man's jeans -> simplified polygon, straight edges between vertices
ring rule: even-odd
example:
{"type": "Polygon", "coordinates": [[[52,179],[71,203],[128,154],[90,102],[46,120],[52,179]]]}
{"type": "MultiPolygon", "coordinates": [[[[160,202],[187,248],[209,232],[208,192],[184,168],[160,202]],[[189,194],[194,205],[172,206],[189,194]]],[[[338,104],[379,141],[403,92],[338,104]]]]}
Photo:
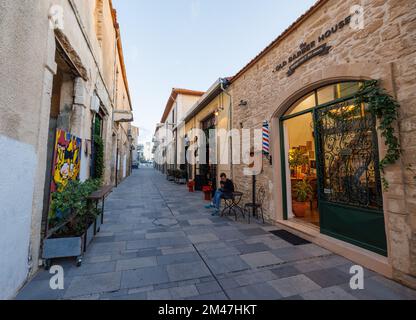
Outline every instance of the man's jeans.
{"type": "Polygon", "coordinates": [[[221,201],[223,194],[222,190],[220,189],[218,189],[215,193],[213,200],[214,207],[219,211],[220,209],[221,201]]]}

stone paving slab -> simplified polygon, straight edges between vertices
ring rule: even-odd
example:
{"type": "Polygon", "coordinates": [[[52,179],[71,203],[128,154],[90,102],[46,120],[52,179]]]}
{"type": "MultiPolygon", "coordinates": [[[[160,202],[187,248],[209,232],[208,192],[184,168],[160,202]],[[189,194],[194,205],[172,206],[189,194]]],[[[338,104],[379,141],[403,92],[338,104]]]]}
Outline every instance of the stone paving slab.
{"type": "Polygon", "coordinates": [[[270,281],[269,284],[274,288],[284,297],[288,297],[320,289],[322,288],[314,282],[305,275],[298,275],[296,276],[270,281]]]}
{"type": "Polygon", "coordinates": [[[20,292],[17,299],[130,300],[225,300],[229,299],[258,300],[272,300],[285,299],[289,300],[356,299],[416,299],[416,292],[412,290],[365,269],[365,290],[352,290],[349,285],[350,277],[349,270],[354,263],[314,244],[294,246],[270,233],[280,227],[260,223],[253,219],[250,225],[240,217],[237,222],[233,218],[211,217],[211,210],[204,209],[203,193],[189,193],[185,186],[168,182],[164,176],[151,169],[139,169],[115,189],[106,202],[105,223],[85,254],[83,265],[77,269],[74,259],[61,259],[53,262],[63,266],[65,274],[65,290],[50,290],[49,285],[50,273],[41,270],[20,292]]]}
{"type": "Polygon", "coordinates": [[[75,277],[71,282],[69,287],[64,297],[69,298],[89,294],[109,292],[116,291],[120,289],[121,277],[122,276],[121,272],[114,272],[110,273],[98,274],[92,275],[79,277],[75,277]]]}
{"type": "Polygon", "coordinates": [[[167,265],[167,269],[169,276],[170,281],[178,281],[199,278],[211,275],[210,271],[208,269],[205,264],[201,261],[198,262],[186,263],[167,265]]]}

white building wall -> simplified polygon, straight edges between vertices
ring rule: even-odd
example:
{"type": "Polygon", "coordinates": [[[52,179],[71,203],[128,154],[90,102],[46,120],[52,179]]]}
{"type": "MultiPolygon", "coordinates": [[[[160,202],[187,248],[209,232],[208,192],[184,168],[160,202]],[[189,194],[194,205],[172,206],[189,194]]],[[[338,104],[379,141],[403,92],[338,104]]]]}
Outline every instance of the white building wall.
{"type": "Polygon", "coordinates": [[[48,1],[26,2],[10,0],[2,0],[0,6],[0,78],[5,80],[0,82],[0,148],[2,155],[0,170],[0,299],[10,299],[25,281],[30,271],[36,268],[40,231],[40,220],[32,217],[41,217],[43,205],[43,190],[46,165],[46,144],[48,133],[49,114],[52,77],[56,70],[54,56],[46,53],[55,50],[54,34],[48,28],[48,1]],[[31,59],[26,58],[29,51],[31,59]]]}
{"type": "MultiPolygon", "coordinates": [[[[99,75],[96,63],[81,31],[86,31],[99,67],[111,70],[115,60],[104,55],[105,65],[101,59],[100,49],[95,33],[95,21],[92,19],[95,1],[74,0],[52,0],[30,1],[0,0],[0,78],[8,80],[0,82],[0,148],[2,152],[0,187],[0,299],[12,298],[29,277],[38,269],[40,256],[41,230],[47,157],[47,146],[53,77],[56,72],[55,53],[55,33],[49,26],[48,14],[52,5],[62,5],[64,17],[64,27],[62,31],[79,57],[88,74],[88,81],[78,81],[75,86],[74,117],[71,122],[71,132],[83,139],[89,139],[91,123],[90,99],[95,89],[109,114],[107,120],[109,131],[107,143],[111,145],[111,130],[112,108],[108,88],[108,83],[104,83],[99,75]],[[84,29],[79,26],[76,14],[80,13],[84,29]],[[73,11],[72,2],[78,7],[73,11]]],[[[82,149],[81,176],[83,180],[89,176],[89,159],[82,149]]],[[[112,19],[106,22],[113,29],[112,19]]],[[[105,167],[110,168],[110,162],[105,167]]]]}
{"type": "Polygon", "coordinates": [[[16,290],[26,278],[29,268],[29,248],[31,229],[32,202],[34,190],[34,178],[36,174],[37,160],[37,156],[34,147],[28,144],[17,141],[4,136],[0,134],[0,150],[2,150],[2,164],[0,168],[0,239],[0,299],[6,299],[14,295],[16,290]]]}

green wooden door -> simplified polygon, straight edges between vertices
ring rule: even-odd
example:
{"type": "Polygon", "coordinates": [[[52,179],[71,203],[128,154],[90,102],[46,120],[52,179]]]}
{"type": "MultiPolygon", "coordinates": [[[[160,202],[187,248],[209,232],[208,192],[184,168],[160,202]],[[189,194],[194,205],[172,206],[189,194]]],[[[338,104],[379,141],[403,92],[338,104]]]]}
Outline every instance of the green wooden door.
{"type": "Polygon", "coordinates": [[[380,173],[379,168],[378,147],[375,118],[365,110],[365,106],[354,106],[352,99],[321,107],[317,107],[314,111],[317,153],[318,189],[320,220],[320,227],[322,233],[356,245],[380,254],[387,256],[387,249],[380,173]]]}

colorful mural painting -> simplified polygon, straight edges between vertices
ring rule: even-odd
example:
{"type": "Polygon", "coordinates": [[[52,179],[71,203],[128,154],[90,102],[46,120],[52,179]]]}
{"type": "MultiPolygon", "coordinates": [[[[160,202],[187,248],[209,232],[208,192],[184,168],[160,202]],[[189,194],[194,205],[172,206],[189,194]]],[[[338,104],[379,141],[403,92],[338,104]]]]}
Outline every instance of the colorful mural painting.
{"type": "Polygon", "coordinates": [[[51,193],[62,191],[71,180],[77,180],[79,177],[81,163],[80,163],[82,140],[62,130],[57,130],[55,148],[53,167],[53,177],[51,187],[51,193]]]}

